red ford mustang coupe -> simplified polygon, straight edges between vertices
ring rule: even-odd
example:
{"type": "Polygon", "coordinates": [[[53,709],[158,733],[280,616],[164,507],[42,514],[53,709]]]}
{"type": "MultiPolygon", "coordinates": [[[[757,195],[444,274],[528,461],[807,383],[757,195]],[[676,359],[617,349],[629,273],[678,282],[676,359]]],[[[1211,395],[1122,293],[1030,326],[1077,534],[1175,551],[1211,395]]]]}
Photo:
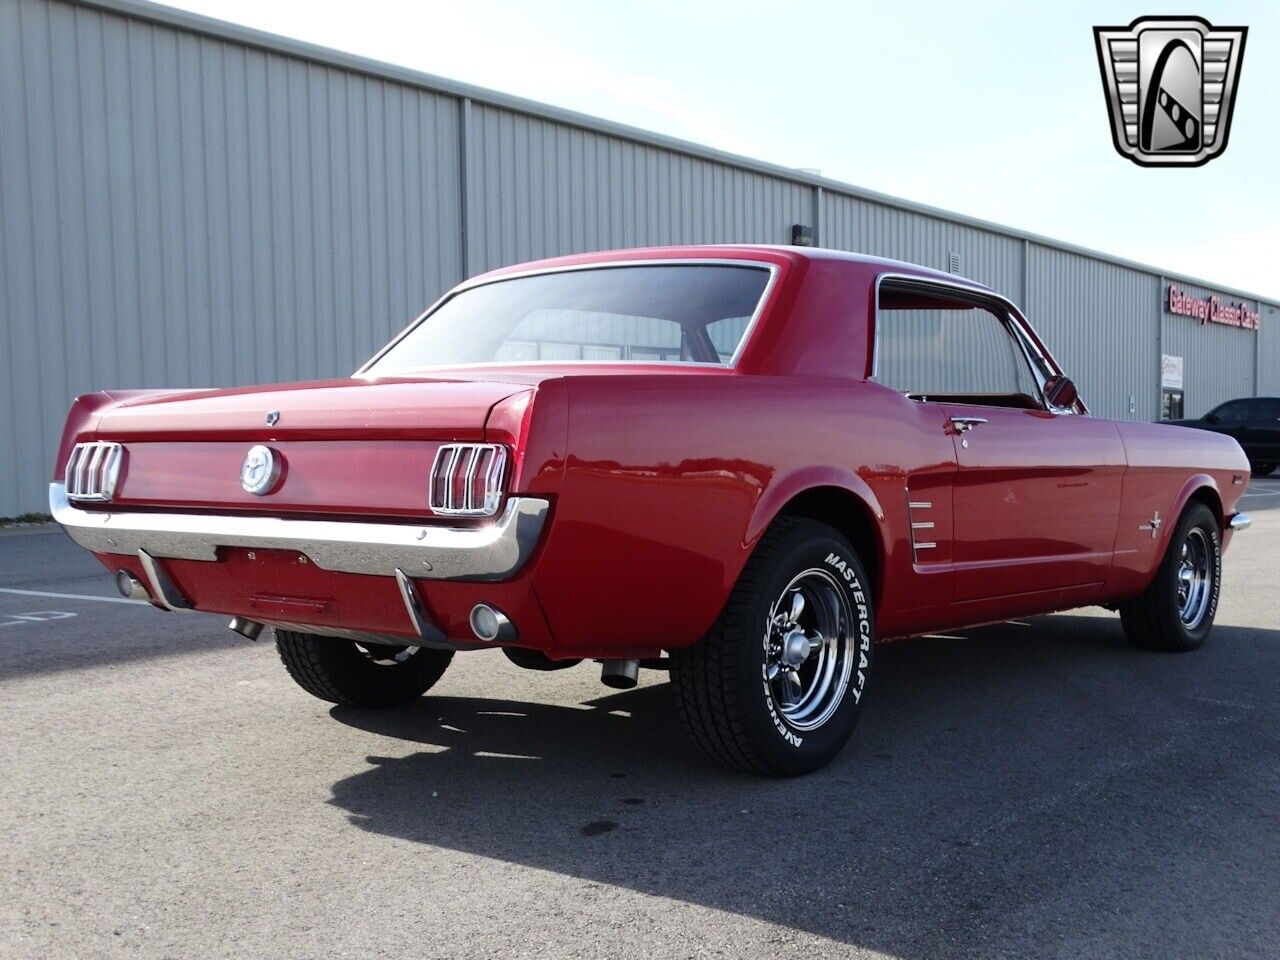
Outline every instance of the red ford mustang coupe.
{"type": "Polygon", "coordinates": [[[165,609],[219,612],[250,639],[271,625],[284,666],[304,690],[335,703],[375,708],[417,699],[440,678],[456,651],[500,647],[516,665],[544,671],[596,658],[610,686],[633,686],[639,667],[670,669],[676,706],[696,742],[716,760],[751,771],[794,775],[826,764],[850,737],[869,689],[875,642],[1097,603],[1118,608],[1126,635],[1144,648],[1190,651],[1207,638],[1219,598],[1221,550],[1250,519],[1235,508],[1249,480],[1249,461],[1229,436],[1094,417],[1016,306],[984,285],[908,264],[822,250],[729,246],[637,250],[569,257],[495,271],[459,285],[348,379],[228,390],[100,392],[78,398],[69,415],[50,491],[52,515],[114,574],[122,592],[165,609]]]}

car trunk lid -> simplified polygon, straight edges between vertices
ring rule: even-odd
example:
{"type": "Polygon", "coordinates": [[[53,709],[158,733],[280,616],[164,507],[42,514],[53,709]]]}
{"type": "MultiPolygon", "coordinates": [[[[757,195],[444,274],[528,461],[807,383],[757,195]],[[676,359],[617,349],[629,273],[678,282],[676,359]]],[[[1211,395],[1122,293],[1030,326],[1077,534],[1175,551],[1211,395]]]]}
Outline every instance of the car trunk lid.
{"type": "Polygon", "coordinates": [[[120,441],[267,439],[318,437],[329,439],[480,439],[489,410],[495,403],[527,387],[518,384],[485,380],[445,379],[366,380],[352,378],[278,385],[149,394],[126,400],[105,410],[94,431],[102,438],[120,441]]]}
{"type": "Polygon", "coordinates": [[[147,508],[169,510],[430,518],[429,493],[431,468],[440,445],[449,441],[482,441],[487,418],[493,405],[529,386],[481,380],[365,380],[351,379],[210,391],[170,392],[132,397],[105,410],[92,432],[96,438],[123,443],[126,457],[112,503],[85,506],[91,509],[147,508]],[[265,444],[282,463],[279,481],[264,495],[255,495],[240,484],[241,468],[252,446],[265,444]]]}

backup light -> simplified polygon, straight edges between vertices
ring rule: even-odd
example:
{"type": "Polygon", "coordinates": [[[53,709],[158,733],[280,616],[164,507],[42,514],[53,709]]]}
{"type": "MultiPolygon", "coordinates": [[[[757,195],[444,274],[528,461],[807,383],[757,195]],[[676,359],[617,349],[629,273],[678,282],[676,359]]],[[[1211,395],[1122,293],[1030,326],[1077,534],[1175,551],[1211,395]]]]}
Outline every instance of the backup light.
{"type": "Polygon", "coordinates": [[[507,448],[496,444],[445,444],[439,448],[431,471],[429,504],[433,513],[445,516],[492,516],[496,514],[501,502],[507,448]]]}

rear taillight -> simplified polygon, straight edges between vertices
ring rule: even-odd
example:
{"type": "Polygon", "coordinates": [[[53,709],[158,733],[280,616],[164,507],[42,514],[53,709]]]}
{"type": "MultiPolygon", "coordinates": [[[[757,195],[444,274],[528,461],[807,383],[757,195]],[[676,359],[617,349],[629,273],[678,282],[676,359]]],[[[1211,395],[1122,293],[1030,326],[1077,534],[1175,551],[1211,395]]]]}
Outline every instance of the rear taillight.
{"type": "Polygon", "coordinates": [[[65,469],[65,486],[67,498],[74,501],[108,501],[112,499],[118,480],[123,457],[123,448],[119,443],[103,442],[87,442],[78,444],[72,450],[65,469]]]}
{"type": "Polygon", "coordinates": [[[492,516],[497,513],[502,499],[504,474],[507,456],[505,447],[495,444],[446,444],[439,448],[432,469],[430,483],[430,508],[436,514],[448,516],[492,516]]]}

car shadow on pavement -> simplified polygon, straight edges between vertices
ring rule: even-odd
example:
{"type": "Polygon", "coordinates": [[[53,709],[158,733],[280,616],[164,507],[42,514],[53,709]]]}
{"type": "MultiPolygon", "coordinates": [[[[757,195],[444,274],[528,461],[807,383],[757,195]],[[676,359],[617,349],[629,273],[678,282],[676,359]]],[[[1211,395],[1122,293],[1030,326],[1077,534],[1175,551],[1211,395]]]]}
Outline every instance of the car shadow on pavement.
{"type": "Polygon", "coordinates": [[[1114,616],[1055,616],[967,631],[957,638],[921,638],[880,647],[868,706],[850,746],[832,766],[807,778],[767,780],[720,770],[686,744],[665,683],[565,706],[438,696],[390,712],[331,711],[342,723],[422,747],[408,756],[368,757],[367,768],[334,784],[332,801],[361,829],[733,912],[902,957],[1042,954],[1243,955],[1278,941],[1276,874],[1280,752],[1270,703],[1280,666],[1280,632],[1220,625],[1207,648],[1193,655],[1159,655],[1129,648],[1114,616]]]}

